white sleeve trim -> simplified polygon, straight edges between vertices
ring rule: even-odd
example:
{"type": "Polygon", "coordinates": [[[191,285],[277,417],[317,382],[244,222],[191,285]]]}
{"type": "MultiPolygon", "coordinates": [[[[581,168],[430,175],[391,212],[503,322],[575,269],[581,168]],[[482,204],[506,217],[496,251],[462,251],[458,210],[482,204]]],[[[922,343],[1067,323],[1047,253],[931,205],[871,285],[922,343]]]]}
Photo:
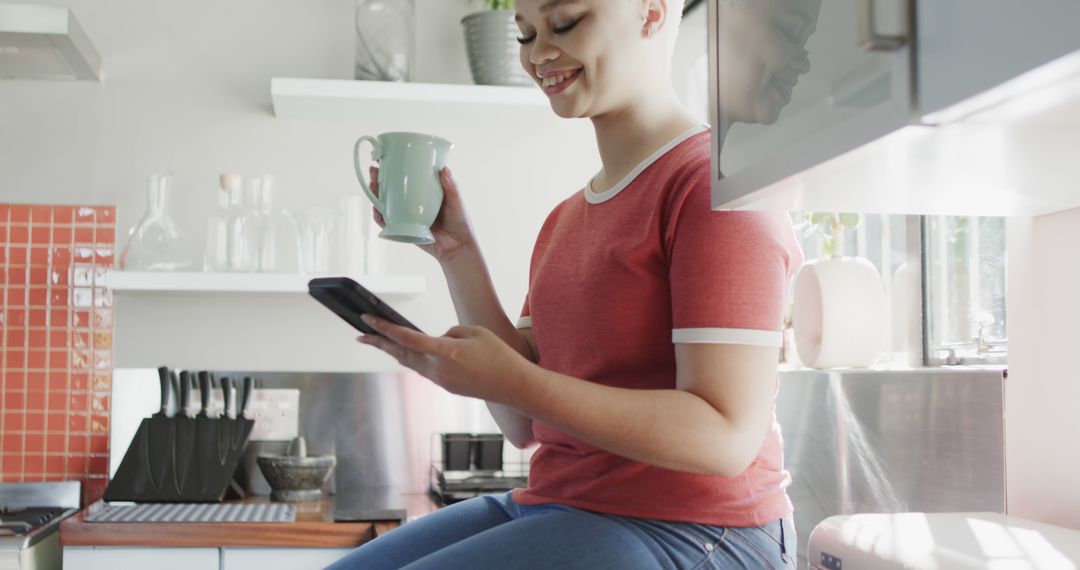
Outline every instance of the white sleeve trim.
{"type": "Polygon", "coordinates": [[[531,316],[523,316],[519,318],[515,328],[520,329],[531,328],[532,326],[531,316]]]}
{"type": "Polygon", "coordinates": [[[721,328],[689,328],[685,329],[672,329],[672,343],[705,343],[738,344],[769,347],[782,347],[783,336],[781,331],[721,328]]]}

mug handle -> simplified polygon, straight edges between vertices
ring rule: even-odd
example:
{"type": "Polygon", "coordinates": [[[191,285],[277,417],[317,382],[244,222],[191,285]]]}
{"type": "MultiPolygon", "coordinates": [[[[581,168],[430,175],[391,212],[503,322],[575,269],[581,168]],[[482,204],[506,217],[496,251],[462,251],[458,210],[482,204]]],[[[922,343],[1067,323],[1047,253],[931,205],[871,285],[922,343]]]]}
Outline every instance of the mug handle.
{"type": "Polygon", "coordinates": [[[365,141],[371,142],[372,148],[371,160],[378,162],[382,157],[382,146],[376,137],[364,135],[355,142],[353,155],[355,168],[357,177],[365,193],[379,212],[384,216],[386,215],[386,203],[371,191],[363,173],[361,166],[359,153],[361,144],[365,141]]]}

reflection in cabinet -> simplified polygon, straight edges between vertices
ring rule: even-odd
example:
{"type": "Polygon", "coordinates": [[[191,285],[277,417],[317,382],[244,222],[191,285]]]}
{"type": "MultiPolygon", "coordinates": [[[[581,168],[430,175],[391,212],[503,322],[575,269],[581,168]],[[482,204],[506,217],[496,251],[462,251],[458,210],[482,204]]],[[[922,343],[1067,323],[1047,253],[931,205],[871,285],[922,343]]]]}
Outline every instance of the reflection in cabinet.
{"type": "Polygon", "coordinates": [[[746,4],[722,0],[710,0],[708,20],[710,120],[714,128],[713,207],[956,215],[1032,215],[1080,207],[1074,181],[1080,177],[1080,162],[1073,157],[1080,142],[1080,37],[1074,29],[1080,18],[1080,3],[1058,0],[952,0],[779,0],[746,4]]]}
{"type": "Polygon", "coordinates": [[[68,570],[143,570],[150,568],[157,570],[219,570],[220,562],[219,548],[165,548],[85,547],[65,547],[63,554],[63,569],[68,570]]]}

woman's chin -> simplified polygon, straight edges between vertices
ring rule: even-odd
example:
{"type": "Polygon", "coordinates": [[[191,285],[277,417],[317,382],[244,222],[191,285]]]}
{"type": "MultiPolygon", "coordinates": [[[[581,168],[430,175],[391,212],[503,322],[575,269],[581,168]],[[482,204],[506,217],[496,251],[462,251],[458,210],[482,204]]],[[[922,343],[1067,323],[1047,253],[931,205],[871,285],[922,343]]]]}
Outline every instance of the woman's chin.
{"type": "Polygon", "coordinates": [[[581,118],[575,106],[553,102],[551,102],[551,107],[553,111],[558,117],[566,119],[581,118]]]}
{"type": "Polygon", "coordinates": [[[565,101],[551,100],[550,105],[553,111],[559,118],[570,119],[591,118],[592,115],[588,112],[587,106],[579,102],[573,101],[565,101]]]}

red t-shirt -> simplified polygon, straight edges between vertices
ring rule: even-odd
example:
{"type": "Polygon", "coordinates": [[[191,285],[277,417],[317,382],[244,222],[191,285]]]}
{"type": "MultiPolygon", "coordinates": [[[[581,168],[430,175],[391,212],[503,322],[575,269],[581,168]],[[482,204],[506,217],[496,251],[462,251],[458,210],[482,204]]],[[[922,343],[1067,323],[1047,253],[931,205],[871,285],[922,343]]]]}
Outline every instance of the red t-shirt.
{"type": "MultiPolygon", "coordinates": [[[[556,207],[542,226],[531,261],[529,288],[519,328],[531,327],[543,368],[607,386],[640,389],[676,389],[675,343],[733,343],[780,347],[788,281],[803,259],[786,212],[715,211],[711,210],[710,135],[704,126],[682,134],[636,168],[626,179],[605,193],[582,189],[556,207]]],[[[593,511],[633,517],[739,527],[760,526],[793,511],[786,493],[791,475],[784,469],[781,434],[775,415],[758,456],[744,473],[732,478],[668,470],[612,454],[535,420],[532,431],[540,446],[532,458],[528,488],[514,490],[514,500],[525,505],[554,502],[593,511]]]]}

